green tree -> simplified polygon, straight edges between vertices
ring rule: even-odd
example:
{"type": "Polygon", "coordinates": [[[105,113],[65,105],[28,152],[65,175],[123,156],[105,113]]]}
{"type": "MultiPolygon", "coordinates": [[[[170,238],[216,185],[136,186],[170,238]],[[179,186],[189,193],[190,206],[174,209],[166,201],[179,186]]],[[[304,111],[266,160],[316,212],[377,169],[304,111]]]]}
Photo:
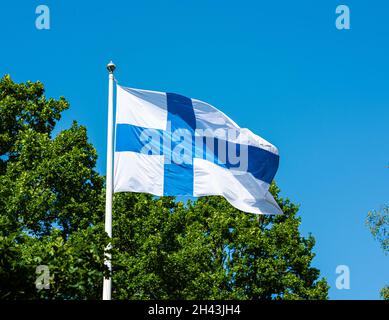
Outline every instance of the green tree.
{"type": "MultiPolygon", "coordinates": [[[[389,254],[389,207],[384,207],[382,210],[369,212],[367,218],[366,222],[373,236],[380,244],[385,254],[389,254]]],[[[381,291],[381,295],[385,300],[389,300],[389,286],[385,286],[381,291]]]]}
{"type": "Polygon", "coordinates": [[[277,197],[279,190],[273,185],[272,190],[285,214],[281,216],[259,216],[243,213],[230,205],[221,197],[203,197],[195,202],[188,202],[186,206],[169,197],[152,200],[150,196],[127,193],[116,195],[114,211],[114,250],[113,255],[114,277],[114,297],[121,299],[204,299],[327,299],[328,285],[324,279],[319,280],[319,270],[310,266],[313,256],[312,249],[314,245],[314,237],[302,238],[299,231],[300,218],[296,218],[298,208],[288,201],[277,197]]]}
{"type": "MultiPolygon", "coordinates": [[[[104,201],[104,179],[95,170],[97,156],[94,147],[88,142],[86,129],[76,123],[53,138],[52,131],[63,110],[69,108],[65,98],[45,99],[43,85],[38,83],[15,84],[8,75],[0,79],[0,298],[13,299],[101,299],[103,273],[107,273],[103,263],[103,252],[109,241],[103,229],[104,201]],[[50,289],[38,291],[35,287],[35,268],[39,265],[48,265],[50,272],[50,289]]],[[[113,299],[327,299],[328,286],[325,279],[320,279],[318,270],[312,267],[314,240],[312,236],[302,237],[299,231],[300,219],[297,215],[298,208],[288,200],[279,198],[279,189],[273,183],[271,190],[286,215],[276,217],[247,214],[232,207],[222,197],[204,197],[184,204],[171,197],[156,198],[146,194],[120,193],[115,195],[113,218],[113,299]]]]}
{"type": "Polygon", "coordinates": [[[101,222],[103,218],[102,201],[103,178],[96,172],[95,167],[97,157],[95,149],[88,142],[85,128],[74,123],[70,129],[61,132],[53,139],[51,133],[63,110],[68,109],[68,104],[64,98],[57,100],[44,98],[44,86],[40,83],[15,84],[8,75],[0,80],[0,267],[0,297],[7,298],[70,298],[97,297],[103,270],[102,257],[105,240],[101,222]],[[37,291],[35,287],[35,268],[39,265],[47,265],[51,272],[52,280],[50,290],[37,291]]]}

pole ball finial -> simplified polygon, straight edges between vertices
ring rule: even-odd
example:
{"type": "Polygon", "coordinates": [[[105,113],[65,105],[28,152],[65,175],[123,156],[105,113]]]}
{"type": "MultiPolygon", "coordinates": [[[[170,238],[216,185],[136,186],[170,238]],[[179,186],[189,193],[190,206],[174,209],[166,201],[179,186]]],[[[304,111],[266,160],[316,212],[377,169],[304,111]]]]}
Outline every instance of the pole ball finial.
{"type": "Polygon", "coordinates": [[[108,73],[113,73],[116,68],[116,66],[111,60],[107,65],[107,70],[110,72],[108,73]]]}

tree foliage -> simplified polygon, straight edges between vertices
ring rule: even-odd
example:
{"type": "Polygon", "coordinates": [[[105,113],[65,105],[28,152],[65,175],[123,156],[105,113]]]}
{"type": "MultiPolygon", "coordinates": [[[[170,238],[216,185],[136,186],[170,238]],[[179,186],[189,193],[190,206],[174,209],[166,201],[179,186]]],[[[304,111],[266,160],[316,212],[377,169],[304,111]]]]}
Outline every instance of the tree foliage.
{"type": "MultiPolygon", "coordinates": [[[[165,299],[200,299],[204,298],[215,299],[325,299],[327,295],[327,285],[324,279],[318,281],[319,271],[310,265],[314,256],[312,249],[314,245],[314,237],[303,238],[299,233],[300,218],[296,218],[297,208],[287,200],[277,199],[286,215],[277,217],[252,215],[243,213],[231,206],[222,197],[204,197],[195,202],[189,202],[186,206],[169,198],[154,200],[147,195],[117,194],[115,203],[114,228],[115,232],[114,253],[114,293],[116,297],[123,299],[131,298],[146,299],[160,298],[165,299]]],[[[273,185],[273,194],[277,195],[279,190],[273,185]]]]}
{"type": "MultiPolygon", "coordinates": [[[[389,254],[389,207],[384,207],[382,210],[369,212],[367,218],[366,222],[373,236],[380,244],[385,254],[389,254]]],[[[385,300],[389,300],[389,286],[385,286],[381,291],[381,295],[385,300]]]]}
{"type": "MultiPolygon", "coordinates": [[[[102,277],[108,272],[103,264],[104,249],[110,241],[104,231],[104,179],[95,169],[97,155],[93,146],[88,142],[86,129],[74,122],[72,126],[53,137],[52,130],[68,105],[65,99],[46,99],[42,83],[15,84],[8,75],[0,79],[0,299],[101,299],[102,277]],[[50,272],[50,289],[37,290],[35,286],[37,265],[48,265],[50,272]]],[[[300,219],[297,215],[298,207],[289,201],[278,197],[279,190],[273,183],[271,190],[284,212],[283,216],[260,216],[244,213],[232,207],[222,197],[204,197],[185,204],[170,197],[157,198],[146,194],[126,193],[115,194],[114,201],[112,250],[113,262],[113,298],[118,299],[327,299],[328,286],[325,279],[320,279],[319,270],[311,266],[315,241],[311,235],[304,237],[299,232],[300,219]]]]}
{"type": "Polygon", "coordinates": [[[0,155],[1,159],[0,192],[0,297],[19,298],[32,298],[46,296],[50,298],[66,298],[97,297],[91,293],[97,291],[96,284],[100,283],[103,269],[101,263],[105,237],[101,224],[103,218],[102,201],[103,178],[96,172],[95,167],[97,157],[95,149],[87,140],[86,129],[76,123],[53,138],[51,134],[55,124],[60,118],[62,111],[69,107],[64,97],[57,100],[45,98],[43,85],[39,83],[16,84],[6,75],[0,82],[0,130],[0,155]],[[37,292],[35,285],[35,268],[39,265],[48,265],[52,274],[51,290],[37,292]]]}

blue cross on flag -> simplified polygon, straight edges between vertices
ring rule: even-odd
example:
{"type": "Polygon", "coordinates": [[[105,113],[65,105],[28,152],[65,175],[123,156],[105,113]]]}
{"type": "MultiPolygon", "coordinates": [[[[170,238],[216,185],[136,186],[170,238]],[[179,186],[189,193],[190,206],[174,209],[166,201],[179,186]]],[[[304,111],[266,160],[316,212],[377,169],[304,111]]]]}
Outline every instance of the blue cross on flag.
{"type": "Polygon", "coordinates": [[[277,148],[262,138],[254,134],[250,130],[240,127],[222,112],[207,103],[175,94],[127,88],[117,85],[115,150],[114,169],[114,192],[144,192],[159,196],[192,196],[221,195],[233,206],[245,212],[260,214],[282,214],[281,210],[268,190],[278,168],[279,157],[277,148]]]}

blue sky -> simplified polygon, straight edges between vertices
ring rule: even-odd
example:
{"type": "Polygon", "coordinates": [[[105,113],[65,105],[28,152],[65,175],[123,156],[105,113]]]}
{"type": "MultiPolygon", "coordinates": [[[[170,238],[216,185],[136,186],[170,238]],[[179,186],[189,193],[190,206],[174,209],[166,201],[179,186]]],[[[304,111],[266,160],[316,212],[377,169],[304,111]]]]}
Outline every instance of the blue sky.
{"type": "Polygon", "coordinates": [[[281,161],[276,180],[282,190],[282,195],[301,205],[302,233],[306,236],[310,231],[317,239],[315,264],[331,284],[330,299],[376,299],[380,288],[389,283],[389,256],[385,256],[364,225],[367,212],[388,203],[389,179],[389,92],[388,87],[389,61],[389,41],[388,2],[384,0],[358,1],[279,1],[275,4],[269,1],[187,0],[99,1],[15,0],[2,2],[0,25],[2,44],[0,52],[0,74],[10,73],[16,82],[41,80],[46,86],[48,96],[64,96],[71,102],[71,109],[65,112],[57,131],[69,126],[74,118],[87,127],[89,135],[99,154],[98,170],[105,173],[107,86],[106,64],[112,58],[117,65],[116,76],[120,84],[137,88],[174,92],[209,102],[227,114],[242,127],[247,127],[279,147],[281,161]],[[351,30],[336,30],[335,25],[335,7],[346,3],[351,9],[351,30]],[[51,30],[35,29],[35,8],[40,4],[48,5],[51,11],[51,30]],[[351,280],[351,290],[337,290],[335,284],[337,265],[349,265],[351,280]]]}

